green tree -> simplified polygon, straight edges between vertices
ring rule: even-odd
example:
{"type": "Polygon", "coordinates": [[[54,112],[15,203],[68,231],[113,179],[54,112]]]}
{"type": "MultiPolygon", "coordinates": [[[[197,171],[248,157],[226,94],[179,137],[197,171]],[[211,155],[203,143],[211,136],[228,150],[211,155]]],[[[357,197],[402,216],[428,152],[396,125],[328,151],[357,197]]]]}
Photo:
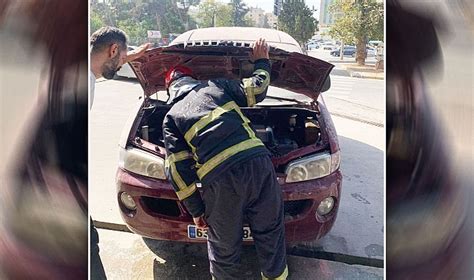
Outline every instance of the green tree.
{"type": "Polygon", "coordinates": [[[249,19],[248,21],[245,17],[249,10],[249,8],[241,1],[243,0],[231,0],[230,5],[231,5],[232,21],[232,26],[249,26],[249,19]]]}
{"type": "Polygon", "coordinates": [[[330,34],[343,41],[348,42],[355,42],[357,50],[356,55],[356,62],[360,65],[365,65],[366,53],[366,45],[369,39],[378,40],[383,40],[384,30],[384,26],[383,3],[379,3],[375,0],[337,0],[330,6],[330,11],[336,19],[334,24],[331,28],[330,34]]]}
{"type": "Polygon", "coordinates": [[[278,25],[281,30],[289,34],[294,38],[302,45],[308,41],[314,34],[317,27],[317,22],[313,16],[311,11],[309,7],[305,4],[304,0],[288,0],[283,3],[282,10],[278,18],[278,25]]]}
{"type": "Polygon", "coordinates": [[[199,6],[198,12],[196,16],[196,20],[201,28],[210,27],[233,26],[232,17],[232,7],[230,6],[214,0],[203,0],[199,6]]]}
{"type": "Polygon", "coordinates": [[[90,30],[91,34],[98,30],[100,28],[104,26],[106,26],[105,25],[102,19],[95,11],[91,11],[90,22],[90,30]]]}
{"type": "Polygon", "coordinates": [[[129,1],[113,0],[105,1],[91,0],[91,31],[101,26],[108,25],[117,27],[125,31],[129,38],[129,44],[134,45],[141,44],[147,40],[147,30],[160,30],[163,36],[167,37],[169,33],[180,33],[196,27],[195,21],[189,17],[188,13],[191,6],[199,4],[200,0],[141,0],[129,1]]]}

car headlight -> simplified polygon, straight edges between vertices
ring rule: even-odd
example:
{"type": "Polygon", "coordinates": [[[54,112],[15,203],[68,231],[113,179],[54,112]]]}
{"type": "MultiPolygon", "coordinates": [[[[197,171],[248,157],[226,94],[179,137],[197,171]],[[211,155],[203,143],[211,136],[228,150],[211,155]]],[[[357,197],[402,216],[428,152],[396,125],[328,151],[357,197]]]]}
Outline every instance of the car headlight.
{"type": "Polygon", "coordinates": [[[303,181],[315,179],[319,178],[324,177],[332,173],[338,169],[340,165],[340,151],[333,154],[327,153],[323,153],[310,156],[302,158],[298,160],[291,162],[288,166],[286,170],[287,175],[286,180],[287,183],[303,181]]]}
{"type": "Polygon", "coordinates": [[[128,149],[120,149],[119,167],[131,172],[141,175],[155,178],[160,179],[166,179],[165,171],[164,166],[164,159],[160,157],[150,154],[150,153],[133,148],[128,149]]]}

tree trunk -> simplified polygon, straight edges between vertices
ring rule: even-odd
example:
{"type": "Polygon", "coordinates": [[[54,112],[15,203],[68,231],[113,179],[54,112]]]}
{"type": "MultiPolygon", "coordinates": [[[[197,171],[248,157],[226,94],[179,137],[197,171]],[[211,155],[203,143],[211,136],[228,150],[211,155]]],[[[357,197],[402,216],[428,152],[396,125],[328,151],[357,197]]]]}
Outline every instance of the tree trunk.
{"type": "Polygon", "coordinates": [[[156,23],[159,31],[162,31],[161,22],[161,18],[159,14],[158,13],[157,11],[156,16],[156,23]]]}
{"type": "Polygon", "coordinates": [[[366,55],[366,42],[365,38],[359,38],[357,39],[356,48],[356,61],[358,65],[365,65],[366,55]]]}
{"type": "Polygon", "coordinates": [[[344,57],[344,43],[345,42],[341,41],[340,52],[340,60],[342,61],[344,57]]]}

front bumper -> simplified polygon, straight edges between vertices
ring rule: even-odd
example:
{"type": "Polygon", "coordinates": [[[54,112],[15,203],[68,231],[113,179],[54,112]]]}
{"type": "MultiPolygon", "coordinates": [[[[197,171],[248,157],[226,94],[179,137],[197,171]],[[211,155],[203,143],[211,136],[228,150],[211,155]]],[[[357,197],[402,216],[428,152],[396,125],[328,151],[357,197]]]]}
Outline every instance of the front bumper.
{"type": "MultiPolygon", "coordinates": [[[[204,240],[191,239],[187,238],[187,226],[193,223],[193,219],[178,200],[174,191],[168,182],[149,178],[131,173],[119,168],[116,175],[117,189],[117,199],[123,220],[132,231],[142,236],[154,239],[187,242],[204,242],[204,240]],[[121,202],[119,198],[122,192],[126,192],[132,196],[137,205],[137,210],[129,211],[121,202]]],[[[283,197],[285,204],[285,219],[286,239],[287,243],[303,241],[316,240],[325,235],[332,227],[336,218],[339,206],[342,178],[339,170],[323,178],[309,181],[287,184],[282,184],[283,197]],[[324,216],[317,215],[316,210],[320,202],[328,196],[334,197],[336,202],[332,211],[324,216]]]]}

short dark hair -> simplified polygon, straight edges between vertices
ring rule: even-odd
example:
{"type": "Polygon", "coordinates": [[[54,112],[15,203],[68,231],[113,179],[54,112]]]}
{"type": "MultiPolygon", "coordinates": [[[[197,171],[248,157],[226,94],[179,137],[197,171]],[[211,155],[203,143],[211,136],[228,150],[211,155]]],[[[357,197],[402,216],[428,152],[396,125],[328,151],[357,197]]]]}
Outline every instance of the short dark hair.
{"type": "Polygon", "coordinates": [[[106,26],[99,29],[93,33],[90,39],[91,52],[96,53],[94,52],[99,52],[107,48],[111,45],[115,43],[119,44],[122,50],[127,48],[127,38],[126,33],[116,27],[106,26]]]}

